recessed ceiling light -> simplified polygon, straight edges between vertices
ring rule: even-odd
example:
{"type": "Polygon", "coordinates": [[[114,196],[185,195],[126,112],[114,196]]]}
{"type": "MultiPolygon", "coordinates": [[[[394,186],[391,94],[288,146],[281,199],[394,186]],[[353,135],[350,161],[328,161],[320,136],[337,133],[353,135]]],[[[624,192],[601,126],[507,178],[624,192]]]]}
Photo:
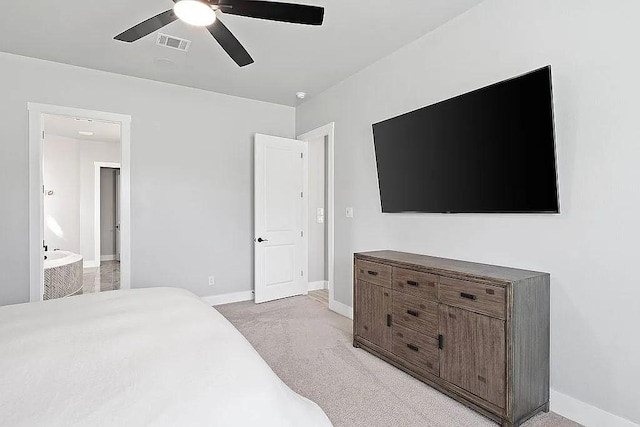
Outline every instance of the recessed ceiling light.
{"type": "Polygon", "coordinates": [[[174,11],[177,17],[188,24],[201,27],[210,25],[214,23],[216,19],[215,11],[206,3],[200,0],[180,0],[174,6],[174,11]]]}
{"type": "Polygon", "coordinates": [[[177,69],[178,68],[177,64],[173,61],[169,59],[165,58],[159,58],[154,60],[154,65],[155,65],[157,69],[164,71],[173,71],[177,69]]]}
{"type": "Polygon", "coordinates": [[[296,95],[297,98],[300,99],[304,99],[306,96],[307,95],[306,92],[297,92],[296,95]]]}
{"type": "Polygon", "coordinates": [[[79,134],[85,136],[93,136],[94,134],[94,132],[88,131],[78,131],[79,134]]]}

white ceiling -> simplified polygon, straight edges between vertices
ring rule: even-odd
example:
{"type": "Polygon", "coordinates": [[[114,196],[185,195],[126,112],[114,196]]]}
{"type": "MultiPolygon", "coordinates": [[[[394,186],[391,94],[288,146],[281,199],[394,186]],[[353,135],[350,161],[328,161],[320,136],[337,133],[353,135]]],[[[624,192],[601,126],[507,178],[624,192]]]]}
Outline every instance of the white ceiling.
{"type": "Polygon", "coordinates": [[[72,117],[49,115],[44,115],[44,130],[46,134],[55,135],[81,140],[118,143],[120,142],[120,124],[114,123],[72,118],[72,117]],[[93,132],[92,136],[79,135],[79,131],[84,131],[93,132]]]}
{"type": "Polygon", "coordinates": [[[255,60],[254,64],[239,69],[204,28],[190,27],[179,20],[160,30],[168,34],[192,40],[190,52],[184,53],[155,45],[155,36],[151,35],[131,44],[115,41],[113,37],[128,28],[158,13],[171,8],[174,3],[170,0],[63,0],[31,0],[27,1],[5,1],[0,16],[0,51],[33,57],[239,96],[288,105],[296,105],[295,92],[304,90],[311,97],[432,30],[481,2],[483,0],[304,0],[300,2],[326,7],[324,26],[316,27],[267,21],[222,14],[221,19],[243,44],[255,60]]]}

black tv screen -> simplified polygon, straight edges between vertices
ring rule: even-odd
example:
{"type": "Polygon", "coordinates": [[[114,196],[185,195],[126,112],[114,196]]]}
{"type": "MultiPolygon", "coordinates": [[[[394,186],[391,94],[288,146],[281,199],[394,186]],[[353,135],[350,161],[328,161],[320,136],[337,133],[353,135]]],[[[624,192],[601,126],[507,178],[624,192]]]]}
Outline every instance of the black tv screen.
{"type": "Polygon", "coordinates": [[[558,213],[558,198],[551,79],[550,66],[536,71],[470,92],[373,125],[373,129],[382,211],[387,213],[404,212],[458,213],[558,213]]]}

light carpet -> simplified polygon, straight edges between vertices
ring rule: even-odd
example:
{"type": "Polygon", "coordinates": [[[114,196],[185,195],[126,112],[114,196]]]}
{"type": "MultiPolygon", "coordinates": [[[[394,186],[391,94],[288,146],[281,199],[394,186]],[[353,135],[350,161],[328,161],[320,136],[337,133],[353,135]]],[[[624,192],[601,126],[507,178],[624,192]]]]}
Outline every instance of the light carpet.
{"type": "MultiPolygon", "coordinates": [[[[243,302],[216,307],[250,342],[279,377],[296,392],[314,401],[324,410],[335,426],[386,426],[436,427],[441,426],[496,426],[493,422],[361,349],[352,347],[352,321],[331,311],[325,305],[304,295],[262,304],[243,302]]],[[[527,427],[572,427],[578,424],[551,412],[536,416],[523,425],[527,427]]]]}

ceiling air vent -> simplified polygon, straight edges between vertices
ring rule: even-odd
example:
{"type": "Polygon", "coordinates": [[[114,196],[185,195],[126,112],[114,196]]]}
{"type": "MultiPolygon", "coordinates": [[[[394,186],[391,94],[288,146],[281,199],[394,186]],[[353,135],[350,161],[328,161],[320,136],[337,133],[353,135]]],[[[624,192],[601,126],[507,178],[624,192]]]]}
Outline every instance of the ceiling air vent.
{"type": "Polygon", "coordinates": [[[156,44],[160,46],[164,46],[172,49],[179,50],[184,52],[188,51],[191,41],[189,40],[183,39],[165,34],[159,32],[156,44]]]}

